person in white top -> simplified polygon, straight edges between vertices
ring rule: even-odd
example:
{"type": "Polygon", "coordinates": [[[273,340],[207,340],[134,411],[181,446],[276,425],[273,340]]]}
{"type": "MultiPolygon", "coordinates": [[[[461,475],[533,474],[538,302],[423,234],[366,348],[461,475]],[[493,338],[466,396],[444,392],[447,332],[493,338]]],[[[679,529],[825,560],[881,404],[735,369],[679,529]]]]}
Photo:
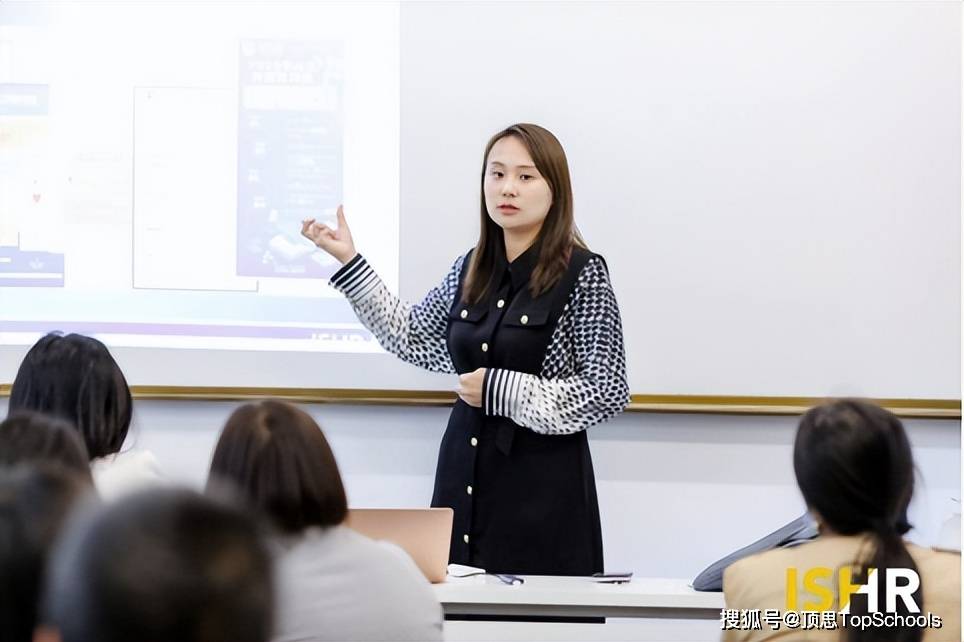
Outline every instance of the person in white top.
{"type": "Polygon", "coordinates": [[[276,532],[273,543],[275,553],[277,602],[275,642],[410,640],[443,640],[443,613],[431,586],[405,552],[391,544],[374,541],[344,526],[348,511],[346,493],[335,459],[322,430],[306,412],[279,400],[242,405],[229,418],[214,450],[208,483],[210,492],[222,492],[225,485],[232,486],[269,519],[276,532]]]}
{"type": "Polygon", "coordinates": [[[165,484],[166,480],[161,471],[157,458],[148,450],[134,449],[91,460],[91,470],[99,495],[106,501],[111,501],[134,491],[165,484]]]}
{"type": "Polygon", "coordinates": [[[151,453],[141,450],[120,451],[129,433],[133,410],[132,397],[125,377],[105,345],[96,339],[78,334],[50,333],[39,340],[28,352],[20,366],[11,389],[8,411],[11,416],[20,411],[36,411],[70,421],[80,433],[90,459],[95,485],[102,498],[109,500],[130,491],[162,482],[163,478],[156,460],[151,453]]]}

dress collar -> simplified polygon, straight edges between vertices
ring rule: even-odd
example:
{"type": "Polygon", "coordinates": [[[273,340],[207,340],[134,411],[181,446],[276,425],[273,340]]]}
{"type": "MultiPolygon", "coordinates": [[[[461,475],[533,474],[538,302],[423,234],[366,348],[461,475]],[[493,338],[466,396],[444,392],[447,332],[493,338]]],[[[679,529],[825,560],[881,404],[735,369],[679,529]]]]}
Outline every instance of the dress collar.
{"type": "Polygon", "coordinates": [[[500,281],[502,272],[508,271],[511,279],[513,289],[518,290],[528,282],[533,271],[538,261],[539,255],[539,243],[535,242],[514,260],[510,264],[506,257],[504,243],[498,243],[498,250],[496,260],[496,272],[500,274],[500,281]]]}

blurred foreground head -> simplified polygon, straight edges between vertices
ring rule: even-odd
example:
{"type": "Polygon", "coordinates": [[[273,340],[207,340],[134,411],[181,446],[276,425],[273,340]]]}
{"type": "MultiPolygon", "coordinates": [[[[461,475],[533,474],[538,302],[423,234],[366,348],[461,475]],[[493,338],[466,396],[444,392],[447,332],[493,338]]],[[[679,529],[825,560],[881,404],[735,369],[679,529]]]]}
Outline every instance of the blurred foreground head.
{"type": "Polygon", "coordinates": [[[0,469],[0,639],[4,642],[30,642],[37,620],[38,608],[47,561],[56,539],[71,512],[81,499],[93,495],[93,488],[88,469],[86,477],[73,470],[48,462],[33,462],[0,469]]]}
{"type": "Polygon", "coordinates": [[[93,480],[86,448],[81,437],[70,422],[37,412],[19,411],[8,416],[0,425],[0,467],[11,467],[23,464],[50,464],[69,469],[93,485],[93,480]]]}
{"type": "Polygon", "coordinates": [[[271,561],[258,523],[236,506],[186,490],[156,489],[130,495],[114,504],[85,513],[73,521],[53,556],[44,606],[44,623],[49,626],[38,635],[39,640],[57,640],[57,631],[63,642],[266,642],[271,635],[273,604],[271,561]]]}

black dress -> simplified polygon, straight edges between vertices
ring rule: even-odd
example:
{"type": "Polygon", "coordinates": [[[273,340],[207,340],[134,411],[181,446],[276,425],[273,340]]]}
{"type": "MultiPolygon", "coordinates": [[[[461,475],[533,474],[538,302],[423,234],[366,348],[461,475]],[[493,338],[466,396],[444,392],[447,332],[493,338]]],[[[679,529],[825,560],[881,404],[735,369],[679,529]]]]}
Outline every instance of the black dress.
{"type": "Polygon", "coordinates": [[[585,429],[620,412],[628,401],[623,342],[618,310],[603,259],[582,248],[574,249],[565,275],[551,290],[533,299],[528,283],[538,255],[533,247],[508,264],[500,247],[489,297],[471,307],[460,300],[469,255],[459,258],[444,281],[418,305],[406,305],[390,294],[362,256],[357,256],[332,277],[332,285],[346,294],[361,319],[387,350],[412,363],[435,371],[467,373],[486,367],[481,409],[457,400],[440,447],[432,505],[455,509],[450,561],[484,568],[490,572],[551,575],[587,575],[603,570],[602,539],[592,463],[585,429]]]}

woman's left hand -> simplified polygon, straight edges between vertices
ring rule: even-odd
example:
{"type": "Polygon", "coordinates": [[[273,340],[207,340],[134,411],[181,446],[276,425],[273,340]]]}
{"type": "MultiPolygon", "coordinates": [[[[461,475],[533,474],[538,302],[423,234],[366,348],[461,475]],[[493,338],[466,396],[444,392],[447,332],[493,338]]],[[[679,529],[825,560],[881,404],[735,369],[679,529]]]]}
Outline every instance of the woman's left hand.
{"type": "Polygon", "coordinates": [[[474,407],[481,407],[482,403],[482,390],[486,368],[479,368],[472,372],[459,375],[459,386],[457,389],[458,396],[467,404],[474,407]]]}

